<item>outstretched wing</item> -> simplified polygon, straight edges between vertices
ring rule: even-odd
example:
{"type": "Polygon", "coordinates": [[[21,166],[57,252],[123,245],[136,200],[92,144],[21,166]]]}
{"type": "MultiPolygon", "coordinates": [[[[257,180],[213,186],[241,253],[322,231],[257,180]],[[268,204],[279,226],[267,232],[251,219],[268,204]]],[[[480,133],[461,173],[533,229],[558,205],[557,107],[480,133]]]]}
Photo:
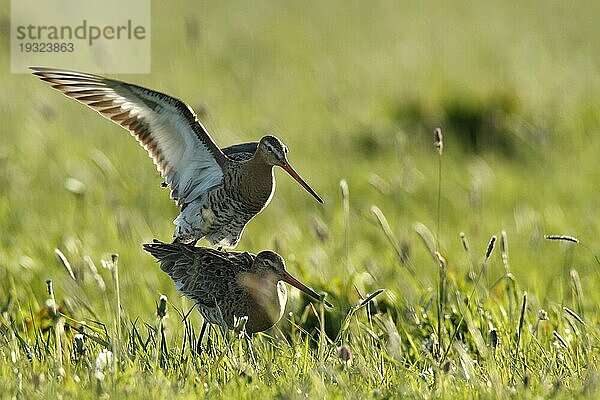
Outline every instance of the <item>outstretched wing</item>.
{"type": "Polygon", "coordinates": [[[180,205],[190,202],[223,181],[223,171],[228,159],[215,144],[206,130],[197,119],[192,109],[179,100],[164,94],[131,84],[86,73],[42,67],[31,67],[33,74],[64,94],[93,109],[105,117],[127,129],[148,152],[157,168],[171,189],[171,197],[180,205]]]}

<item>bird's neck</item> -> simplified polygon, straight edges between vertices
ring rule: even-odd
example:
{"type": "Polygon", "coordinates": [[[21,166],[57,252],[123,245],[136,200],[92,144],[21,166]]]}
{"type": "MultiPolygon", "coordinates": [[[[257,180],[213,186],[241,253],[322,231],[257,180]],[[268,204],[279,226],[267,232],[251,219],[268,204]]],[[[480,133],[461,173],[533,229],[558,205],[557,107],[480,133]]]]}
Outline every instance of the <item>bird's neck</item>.
{"type": "Polygon", "coordinates": [[[255,171],[260,172],[267,172],[272,170],[273,166],[267,163],[263,156],[262,156],[258,150],[248,161],[244,163],[245,168],[255,171]]]}
{"type": "Polygon", "coordinates": [[[243,176],[245,184],[240,188],[245,200],[261,208],[265,206],[270,200],[274,187],[274,183],[273,166],[266,163],[261,156],[255,154],[252,158],[241,165],[240,171],[243,176]]]}

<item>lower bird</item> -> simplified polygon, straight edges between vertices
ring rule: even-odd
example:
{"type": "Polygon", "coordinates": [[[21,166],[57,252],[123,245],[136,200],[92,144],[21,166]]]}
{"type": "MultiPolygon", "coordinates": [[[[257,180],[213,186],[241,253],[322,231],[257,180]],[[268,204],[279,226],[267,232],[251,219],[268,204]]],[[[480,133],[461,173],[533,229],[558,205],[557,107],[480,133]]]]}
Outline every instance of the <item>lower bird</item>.
{"type": "Polygon", "coordinates": [[[213,245],[232,248],[236,246],[247,223],[270,203],[275,189],[273,166],[279,166],[286,171],[322,204],[322,200],[315,192],[293,169],[287,159],[288,149],[278,138],[268,135],[261,138],[259,142],[250,142],[219,149],[189,106],[176,98],[136,85],[87,73],[44,67],[31,67],[33,74],[67,96],[95,110],[103,116],[128,130],[147,151],[171,191],[171,196],[182,209],[179,215],[174,221],[175,227],[174,237],[176,242],[195,243],[204,236],[213,245]]]}
{"type": "MultiPolygon", "coordinates": [[[[160,263],[160,268],[172,278],[178,290],[195,303],[206,323],[216,324],[233,330],[236,319],[247,317],[245,328],[247,334],[263,331],[271,327],[280,320],[283,315],[287,299],[287,291],[283,282],[289,283],[316,300],[320,300],[320,295],[294,277],[286,270],[283,258],[273,251],[263,251],[255,255],[247,252],[222,252],[217,250],[178,243],[165,244],[156,240],[150,244],[144,244],[144,249],[154,256],[160,263]]],[[[325,301],[325,305],[333,307],[329,302],[325,301]]]]}

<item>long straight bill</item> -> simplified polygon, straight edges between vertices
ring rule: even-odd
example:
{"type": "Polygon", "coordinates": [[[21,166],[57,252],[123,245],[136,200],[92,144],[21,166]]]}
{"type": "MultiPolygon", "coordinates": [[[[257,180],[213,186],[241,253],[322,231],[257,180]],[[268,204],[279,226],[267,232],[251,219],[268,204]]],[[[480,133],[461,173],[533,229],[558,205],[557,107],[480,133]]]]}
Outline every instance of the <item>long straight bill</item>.
{"type": "MultiPolygon", "coordinates": [[[[293,286],[302,291],[310,296],[314,299],[320,301],[322,297],[313,290],[305,285],[286,271],[284,271],[284,276],[283,281],[293,286]]],[[[333,305],[327,301],[324,300],[324,304],[328,307],[333,308],[333,305]]]]}
{"type": "Polygon", "coordinates": [[[323,201],[316,193],[300,176],[291,166],[289,163],[284,163],[280,166],[287,172],[304,188],[314,197],[321,203],[323,203],[323,201]]]}

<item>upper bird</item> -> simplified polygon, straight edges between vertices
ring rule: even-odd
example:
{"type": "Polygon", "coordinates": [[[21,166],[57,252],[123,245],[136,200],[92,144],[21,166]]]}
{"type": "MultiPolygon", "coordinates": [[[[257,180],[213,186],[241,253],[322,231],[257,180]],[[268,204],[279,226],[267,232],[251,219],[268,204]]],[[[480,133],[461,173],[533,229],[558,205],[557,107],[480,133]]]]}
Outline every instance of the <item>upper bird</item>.
{"type": "MultiPolygon", "coordinates": [[[[283,282],[287,282],[317,300],[321,299],[319,295],[287,272],[283,258],[273,251],[262,251],[256,255],[245,252],[221,252],[217,250],[178,243],[165,244],[156,240],[152,243],[144,245],[144,249],[153,255],[160,263],[160,268],[172,278],[178,290],[195,302],[206,322],[233,329],[237,318],[247,317],[246,332],[251,333],[263,331],[274,325],[283,315],[287,299],[287,291],[283,282]]],[[[323,301],[329,307],[333,307],[329,302],[323,301]]]]}
{"type": "Polygon", "coordinates": [[[182,210],[175,221],[174,242],[194,243],[204,236],[213,245],[232,248],[236,246],[247,222],[269,204],[275,189],[273,166],[279,166],[285,170],[322,204],[322,200],[314,191],[295,171],[288,162],[286,155],[288,148],[275,136],[263,136],[260,141],[238,144],[220,150],[189,106],[175,98],[140,86],[81,72],[42,67],[31,67],[35,75],[66,95],[93,109],[108,119],[127,129],[148,152],[161,175],[171,190],[171,196],[182,210]]]}

